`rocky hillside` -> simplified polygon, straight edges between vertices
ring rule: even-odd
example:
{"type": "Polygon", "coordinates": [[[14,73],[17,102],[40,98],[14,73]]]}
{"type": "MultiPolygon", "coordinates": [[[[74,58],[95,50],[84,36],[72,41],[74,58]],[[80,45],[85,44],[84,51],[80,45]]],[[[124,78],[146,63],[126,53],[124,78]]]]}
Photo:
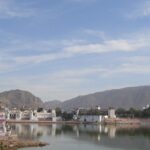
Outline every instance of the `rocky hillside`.
{"type": "Polygon", "coordinates": [[[61,101],[57,100],[52,100],[54,101],[49,101],[44,103],[44,107],[47,109],[51,108],[50,109],[61,107],[62,103],[61,101]]]}
{"type": "Polygon", "coordinates": [[[20,107],[25,106],[31,108],[36,108],[40,106],[43,106],[43,103],[40,98],[39,98],[35,96],[29,92],[20,90],[10,90],[12,91],[8,91],[0,93],[0,102],[6,106],[10,108],[15,108],[13,107],[22,108],[20,107]]]}
{"type": "Polygon", "coordinates": [[[14,90],[1,93],[0,94],[0,102],[1,102],[7,106],[12,107],[20,107],[25,106],[35,108],[42,106],[46,108],[54,108],[59,107],[63,109],[69,109],[81,107],[94,107],[98,105],[99,105],[104,108],[112,107],[119,108],[117,107],[128,108],[132,107],[141,108],[149,103],[150,105],[150,86],[141,86],[137,87],[130,87],[119,89],[110,90],[101,92],[99,92],[87,95],[79,96],[69,100],[62,102],[56,100],[43,103],[41,99],[33,95],[29,92],[18,90],[14,90]]]}
{"type": "Polygon", "coordinates": [[[68,108],[87,107],[94,107],[97,105],[99,105],[104,108],[112,107],[119,108],[117,107],[128,108],[133,107],[140,108],[146,105],[146,104],[150,104],[150,86],[141,86],[137,87],[130,87],[119,89],[110,90],[101,92],[99,92],[87,95],[77,97],[66,101],[62,103],[62,108],[68,109],[68,108]]]}

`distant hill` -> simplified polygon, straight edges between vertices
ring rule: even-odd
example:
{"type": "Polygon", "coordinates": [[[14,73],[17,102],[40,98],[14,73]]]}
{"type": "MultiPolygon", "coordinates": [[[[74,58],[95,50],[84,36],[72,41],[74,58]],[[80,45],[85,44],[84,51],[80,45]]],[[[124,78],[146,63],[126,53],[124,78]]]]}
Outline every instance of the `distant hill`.
{"type": "Polygon", "coordinates": [[[119,89],[110,90],[101,92],[99,92],[87,95],[75,97],[75,98],[63,102],[61,107],[64,109],[72,108],[85,107],[94,107],[98,105],[99,105],[104,108],[112,107],[119,108],[117,107],[128,108],[133,107],[140,108],[150,103],[150,86],[141,86],[137,87],[130,87],[119,89]]]}
{"type": "Polygon", "coordinates": [[[44,107],[47,109],[51,108],[50,109],[61,107],[62,102],[58,100],[52,100],[54,101],[49,101],[44,103],[44,107]]]}
{"type": "Polygon", "coordinates": [[[23,106],[25,106],[31,108],[38,108],[39,106],[43,106],[43,103],[41,99],[33,95],[29,92],[20,90],[10,90],[12,91],[8,91],[0,93],[0,102],[4,104],[6,106],[10,108],[15,108],[13,107],[20,108],[23,106]]]}
{"type": "Polygon", "coordinates": [[[124,108],[128,108],[132,107],[141,108],[146,105],[150,103],[150,86],[141,86],[137,87],[130,87],[119,89],[110,90],[101,92],[99,92],[87,95],[79,96],[69,100],[62,102],[61,102],[57,100],[46,102],[45,103],[39,98],[30,93],[30,92],[18,90],[13,90],[5,92],[0,93],[0,102],[1,102],[7,106],[12,107],[19,107],[25,106],[34,108],[41,107],[41,106],[47,108],[54,108],[59,107],[63,109],[69,109],[81,107],[87,108],[92,107],[99,105],[103,108],[113,107],[116,108],[120,107],[124,108]]]}

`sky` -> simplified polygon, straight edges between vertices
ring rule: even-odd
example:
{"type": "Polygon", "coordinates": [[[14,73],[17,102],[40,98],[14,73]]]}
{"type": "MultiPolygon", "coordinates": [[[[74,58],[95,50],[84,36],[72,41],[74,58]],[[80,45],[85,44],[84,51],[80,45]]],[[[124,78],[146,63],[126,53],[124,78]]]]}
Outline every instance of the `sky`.
{"type": "Polygon", "coordinates": [[[150,4],[150,0],[0,0],[0,92],[16,89],[26,90],[31,92],[35,95],[39,97],[44,101],[50,101],[55,99],[63,101],[77,96],[105,90],[131,86],[150,85],[150,4]]]}

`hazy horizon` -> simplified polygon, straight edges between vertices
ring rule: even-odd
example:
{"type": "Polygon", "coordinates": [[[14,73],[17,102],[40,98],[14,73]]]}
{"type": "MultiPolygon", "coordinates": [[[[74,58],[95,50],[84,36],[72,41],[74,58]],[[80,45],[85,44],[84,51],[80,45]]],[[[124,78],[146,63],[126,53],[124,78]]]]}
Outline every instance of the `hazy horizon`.
{"type": "Polygon", "coordinates": [[[114,88],[106,89],[99,91],[95,91],[90,93],[86,93],[81,95],[77,95],[68,99],[50,99],[52,100],[48,99],[43,99],[40,97],[38,97],[35,93],[31,93],[33,92],[28,90],[22,89],[11,89],[3,91],[0,91],[0,94],[4,92],[16,91],[17,90],[22,91],[29,92],[34,95],[34,96],[39,98],[44,102],[56,101],[63,102],[76,98],[80,96],[84,96],[97,93],[101,92],[105,92],[113,90],[122,90],[128,88],[144,87],[150,87],[150,85],[139,85],[137,86],[130,86],[114,88]]]}

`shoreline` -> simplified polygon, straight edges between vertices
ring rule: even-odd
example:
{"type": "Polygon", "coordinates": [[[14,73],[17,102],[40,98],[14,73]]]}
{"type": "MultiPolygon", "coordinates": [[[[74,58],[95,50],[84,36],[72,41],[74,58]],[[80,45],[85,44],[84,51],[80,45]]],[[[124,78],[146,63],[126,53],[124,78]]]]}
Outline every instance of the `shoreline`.
{"type": "Polygon", "coordinates": [[[150,118],[146,119],[141,119],[137,118],[133,119],[129,118],[117,118],[115,119],[106,119],[105,121],[101,122],[88,122],[72,121],[53,121],[45,120],[41,121],[40,119],[40,121],[28,120],[6,120],[7,123],[14,123],[29,124],[29,123],[36,124],[65,124],[70,125],[68,124],[72,125],[70,124],[74,125],[77,124],[75,125],[86,124],[95,124],[95,125],[99,124],[103,124],[110,125],[108,124],[112,125],[110,124],[115,125],[126,125],[130,124],[137,125],[149,125],[150,127],[150,118]]]}
{"type": "Polygon", "coordinates": [[[27,123],[38,124],[42,123],[47,124],[81,124],[81,122],[77,121],[51,121],[45,120],[41,121],[40,119],[40,121],[26,120],[6,120],[7,123],[27,123]]]}
{"type": "Polygon", "coordinates": [[[17,150],[18,148],[22,148],[37,147],[41,147],[49,145],[49,144],[44,142],[32,140],[25,140],[17,139],[19,138],[15,135],[10,135],[12,136],[5,136],[0,138],[0,148],[2,149],[6,149],[4,148],[9,149],[13,149],[17,150]]]}
{"type": "Polygon", "coordinates": [[[130,118],[112,118],[114,119],[108,118],[110,119],[107,119],[103,122],[107,125],[111,124],[109,125],[113,124],[111,125],[140,125],[138,126],[149,125],[150,127],[150,118],[145,119],[141,118],[132,118],[134,119],[130,118]]]}

